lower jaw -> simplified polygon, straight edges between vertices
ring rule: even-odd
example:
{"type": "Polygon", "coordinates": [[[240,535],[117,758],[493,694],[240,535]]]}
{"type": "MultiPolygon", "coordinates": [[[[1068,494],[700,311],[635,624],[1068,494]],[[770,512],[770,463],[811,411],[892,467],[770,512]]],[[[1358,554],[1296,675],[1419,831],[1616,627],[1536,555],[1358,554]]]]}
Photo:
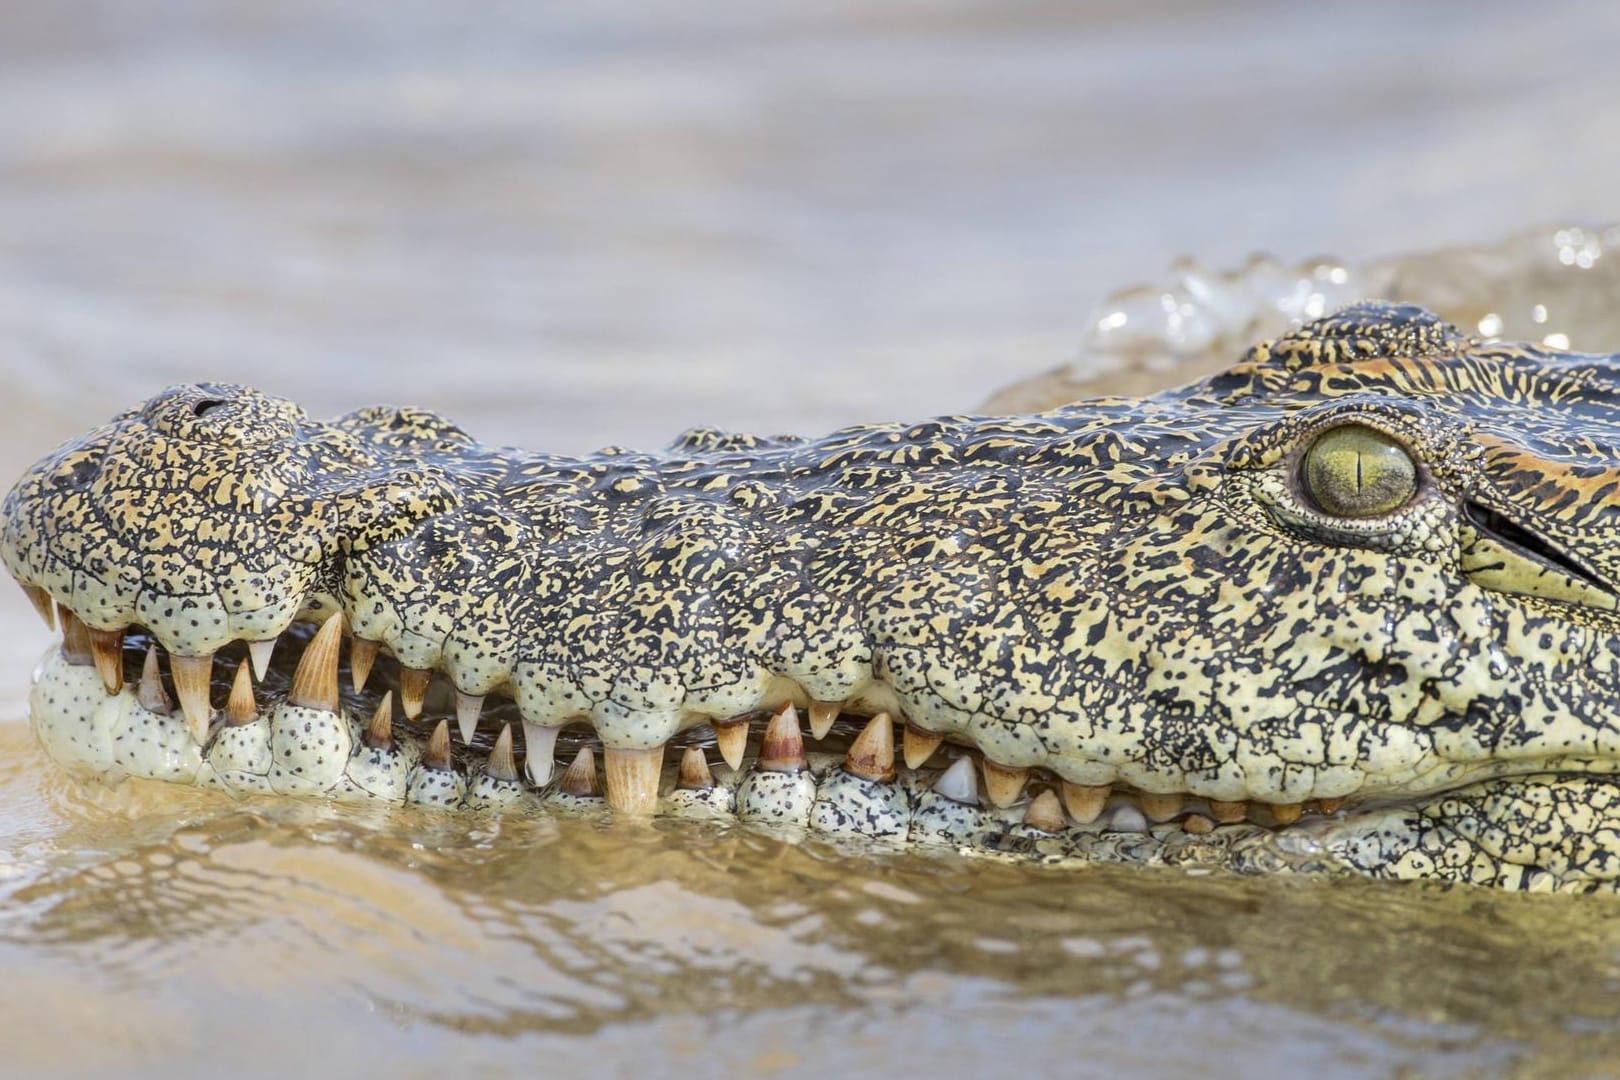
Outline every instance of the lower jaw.
{"type": "MultiPolygon", "coordinates": [[[[1022,776],[1012,788],[1002,771],[951,745],[938,746],[915,769],[897,761],[889,719],[841,720],[807,753],[794,709],[726,731],[723,753],[733,764],[716,761],[715,736],[704,728],[685,734],[664,750],[602,753],[594,740],[564,736],[541,764],[532,747],[522,770],[510,722],[496,741],[451,752],[448,725],[388,725],[385,739],[333,698],[335,710],[280,700],[252,713],[215,714],[206,734],[194,730],[161,688],[132,679],[113,695],[95,666],[54,647],[35,674],[30,701],[34,731],[48,754],[69,773],[113,782],[129,776],[218,789],[239,795],[278,795],[510,814],[624,812],[735,821],[871,845],[1013,859],[1060,867],[1105,863],[1221,869],[1242,873],[1338,873],[1453,881],[1543,891],[1614,889],[1603,864],[1542,858],[1543,866],[1515,862],[1429,812],[1437,803],[1335,812],[1310,804],[1296,824],[1276,821],[1268,808],[1071,786],[1022,776]],[[606,786],[596,761],[605,758],[606,786]]],[[[131,638],[125,668],[139,672],[142,642],[131,638]]],[[[1552,777],[1528,777],[1496,784],[1585,783],[1552,777]]],[[[267,686],[288,683],[288,672],[272,670],[267,686]]],[[[1491,785],[1482,784],[1444,798],[1466,799],[1491,785]]]]}

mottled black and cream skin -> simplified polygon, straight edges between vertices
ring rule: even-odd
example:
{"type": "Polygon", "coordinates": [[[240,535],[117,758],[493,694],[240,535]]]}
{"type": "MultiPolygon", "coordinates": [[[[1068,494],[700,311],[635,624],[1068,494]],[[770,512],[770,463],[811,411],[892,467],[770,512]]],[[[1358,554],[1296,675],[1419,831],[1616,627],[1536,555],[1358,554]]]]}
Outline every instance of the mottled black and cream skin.
{"type": "Polygon", "coordinates": [[[1085,400],[1035,417],[958,417],[847,429],[814,441],[691,431],[661,454],[610,450],[579,459],[484,447],[431,413],[375,407],[323,424],[282,400],[226,384],[174,388],[44,458],[12,489],[0,518],[0,558],[23,585],[43,590],[95,630],[143,627],[174,656],[208,656],[236,641],[274,640],[293,620],[340,609],[355,637],[380,643],[406,668],[443,672],[462,695],[510,694],[531,734],[587,721],[608,750],[654,750],[684,730],[796,701],[834,703],[853,714],[887,711],[919,731],[941,733],[1006,769],[1032,768],[1070,785],[1272,806],[1285,824],[1301,803],[1346,808],[1279,831],[1310,859],[1378,874],[1549,886],[1605,886],[1620,874],[1620,810],[1609,810],[1620,760],[1620,360],[1472,341],[1419,309],[1366,303],[1262,345],[1224,374],[1149,398],[1085,400]],[[1350,517],[1326,511],[1304,478],[1307,456],[1327,431],[1368,430],[1411,463],[1413,490],[1388,511],[1350,517]]]}

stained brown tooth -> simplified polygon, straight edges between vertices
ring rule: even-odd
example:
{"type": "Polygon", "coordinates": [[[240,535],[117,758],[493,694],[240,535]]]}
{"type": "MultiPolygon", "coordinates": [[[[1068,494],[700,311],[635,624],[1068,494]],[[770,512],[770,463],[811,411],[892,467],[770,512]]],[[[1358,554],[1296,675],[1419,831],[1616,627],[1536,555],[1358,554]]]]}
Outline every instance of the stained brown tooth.
{"type": "Polygon", "coordinates": [[[1317,800],[1317,808],[1319,813],[1323,815],[1332,815],[1337,813],[1343,806],[1346,800],[1343,796],[1334,798],[1325,798],[1317,800]]]}
{"type": "Polygon", "coordinates": [[[1224,824],[1238,823],[1246,819],[1248,811],[1248,803],[1243,801],[1234,802],[1214,800],[1210,800],[1208,804],[1212,816],[1216,822],[1224,824]]]}
{"type": "Polygon", "coordinates": [[[746,749],[749,726],[747,719],[742,719],[726,723],[716,723],[712,725],[718,749],[722,758],[729,767],[734,770],[740,769],[746,749]]]}
{"type": "Polygon", "coordinates": [[[907,767],[914,770],[920,768],[933,754],[943,742],[944,735],[925,731],[907,722],[904,727],[902,742],[902,756],[907,767]]]}
{"type": "Polygon", "coordinates": [[[27,596],[31,604],[45,623],[48,629],[56,629],[52,599],[47,591],[40,587],[23,585],[22,589],[27,596]]]}
{"type": "Polygon", "coordinates": [[[59,622],[62,628],[63,638],[61,649],[66,660],[71,664],[78,666],[91,666],[95,661],[88,629],[68,608],[59,604],[57,608],[59,622]]]}
{"type": "Polygon", "coordinates": [[[652,813],[657,803],[660,776],[665,747],[661,746],[649,749],[604,747],[604,765],[607,799],[613,809],[622,813],[644,815],[652,813]]]}
{"type": "Polygon", "coordinates": [[[484,695],[469,695],[457,689],[456,694],[458,727],[463,743],[470,745],[476,732],[484,701],[484,695]]]}
{"type": "Polygon", "coordinates": [[[889,714],[879,713],[870,719],[847,753],[844,765],[845,771],[855,776],[877,782],[891,782],[896,776],[893,722],[889,714]]]}
{"type": "Polygon", "coordinates": [[[680,764],[676,787],[691,790],[707,790],[714,787],[715,783],[707,762],[705,754],[701,747],[691,746],[684,751],[680,764]]]}
{"type": "Polygon", "coordinates": [[[934,782],[934,791],[944,797],[956,802],[972,806],[979,806],[977,771],[970,756],[964,755],[955,760],[934,782]]]}
{"type": "Polygon", "coordinates": [[[580,797],[594,797],[600,794],[593,752],[589,745],[582,747],[563,775],[558,788],[564,793],[580,797]]]}
{"type": "Polygon", "coordinates": [[[986,795],[992,805],[998,808],[1006,808],[1011,806],[1021,798],[1029,773],[1028,768],[1012,768],[1000,766],[986,758],[983,762],[986,795]]]}
{"type": "Polygon", "coordinates": [[[254,694],[249,662],[244,660],[239,664],[225,711],[226,723],[232,726],[243,726],[252,722],[259,715],[254,694]]]}
{"type": "Polygon", "coordinates": [[[137,702],[149,712],[159,715],[167,715],[173,711],[173,704],[162,684],[157,646],[151,643],[148,648],[143,665],[142,674],[137,690],[137,702]]]}
{"type": "Polygon", "coordinates": [[[213,656],[190,657],[171,654],[170,659],[171,678],[189,729],[199,744],[205,743],[212,715],[210,688],[213,656]]]}
{"type": "Polygon", "coordinates": [[[335,613],[328,618],[310,641],[295,671],[288,699],[292,705],[328,712],[337,712],[339,703],[338,668],[343,626],[342,613],[335,613]]]}
{"type": "Polygon", "coordinates": [[[433,730],[420,759],[424,767],[445,771],[450,771],[453,767],[450,735],[447,720],[441,720],[433,730]]]}
{"type": "Polygon", "coordinates": [[[824,739],[830,731],[840,714],[840,704],[812,701],[808,709],[808,720],[812,736],[818,740],[824,739]]]}
{"type": "Polygon", "coordinates": [[[1164,822],[1172,819],[1184,808],[1185,796],[1178,793],[1161,794],[1149,793],[1140,793],[1137,798],[1141,808],[1146,816],[1153,822],[1164,822]]]}
{"type": "Polygon", "coordinates": [[[421,714],[432,674],[430,670],[401,667],[400,672],[401,705],[407,719],[417,719],[421,714]]]}
{"type": "Polygon", "coordinates": [[[255,677],[261,682],[267,674],[276,643],[274,639],[247,642],[247,647],[255,677]]]}
{"type": "Polygon", "coordinates": [[[802,771],[808,765],[797,710],[790,703],[772,717],[765,731],[756,764],[761,771],[795,773],[802,771]]]}
{"type": "Polygon", "coordinates": [[[1303,805],[1299,803],[1293,804],[1274,804],[1269,807],[1273,816],[1279,824],[1288,825],[1295,823],[1301,818],[1303,811],[1303,805]]]}
{"type": "Polygon", "coordinates": [[[356,636],[352,641],[350,655],[351,680],[353,689],[358,692],[364,689],[380,649],[380,643],[356,636]]]}
{"type": "Polygon", "coordinates": [[[544,787],[550,782],[554,768],[555,746],[561,727],[546,727],[523,720],[523,729],[525,744],[525,768],[531,782],[537,787],[544,787]]]}
{"type": "Polygon", "coordinates": [[[1210,834],[1215,828],[1215,822],[1208,817],[1194,813],[1183,819],[1182,826],[1186,832],[1198,835],[1210,834]]]}
{"type": "Polygon", "coordinates": [[[106,631],[86,627],[95,665],[109,695],[118,694],[124,686],[122,653],[124,633],[123,629],[106,631]]]}
{"type": "Polygon", "coordinates": [[[372,716],[363,737],[366,746],[380,750],[392,750],[394,745],[392,733],[392,691],[387,691],[383,696],[372,716]]]}
{"type": "Polygon", "coordinates": [[[1099,818],[1111,793],[1111,785],[1092,786],[1075,784],[1065,781],[1061,784],[1062,800],[1071,818],[1078,824],[1091,824],[1099,818]]]}
{"type": "Polygon", "coordinates": [[[1051,789],[1042,791],[1031,800],[1026,810],[1024,824],[1044,832],[1053,833],[1061,832],[1066,824],[1063,807],[1057,795],[1051,789]]]}
{"type": "Polygon", "coordinates": [[[513,736],[510,724],[504,724],[484,767],[486,774],[495,779],[506,781],[515,781],[519,778],[513,748],[513,736]]]}

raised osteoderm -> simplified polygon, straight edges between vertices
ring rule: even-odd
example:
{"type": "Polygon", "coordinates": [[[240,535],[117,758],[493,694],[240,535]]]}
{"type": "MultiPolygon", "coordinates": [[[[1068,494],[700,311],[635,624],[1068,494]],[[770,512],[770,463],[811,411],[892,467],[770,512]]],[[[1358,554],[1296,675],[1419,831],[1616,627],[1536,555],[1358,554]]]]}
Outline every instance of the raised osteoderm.
{"type": "Polygon", "coordinates": [[[700,812],[1044,859],[1203,863],[1248,870],[1335,869],[1533,888],[1612,888],[1620,862],[1620,360],[1471,341],[1421,310],[1368,303],[1259,346],[1226,373],[1149,398],[1088,400],[1034,417],[956,417],[849,429],[812,441],[691,431],[661,454],[608,450],[582,459],[485,447],[431,413],[374,407],[322,424],[287,402],[226,384],[176,387],[58,450],[33,467],[4,502],[0,557],[47,615],[58,605],[65,639],[37,676],[31,707],[42,744],[66,768],[97,776],[138,775],[244,791],[499,808],[605,801],[621,813],[700,812]],[[319,624],[295,670],[269,653],[294,622],[319,624]],[[813,736],[847,752],[806,756],[801,711],[813,736]],[[343,652],[356,693],[338,693],[343,652]]]}

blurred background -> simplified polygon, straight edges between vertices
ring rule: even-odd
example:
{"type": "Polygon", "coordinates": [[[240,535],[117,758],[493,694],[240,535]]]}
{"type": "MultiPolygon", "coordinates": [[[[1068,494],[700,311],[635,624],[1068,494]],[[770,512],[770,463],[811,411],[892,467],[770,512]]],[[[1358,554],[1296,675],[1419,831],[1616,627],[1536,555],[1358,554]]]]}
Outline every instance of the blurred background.
{"type": "MultiPolygon", "coordinates": [[[[1373,3],[889,0],[535,3],[0,0],[0,485],[55,444],[177,380],[238,380],[293,397],[321,416],[380,401],[432,405],[487,440],[561,451],[662,444],[689,425],[812,433],[849,423],[971,409],[997,389],[1082,356],[1105,296],[1190,254],[1218,269],[1270,250],[1290,266],[1488,245],[1542,224],[1620,221],[1620,8],[1569,0],[1373,3]]],[[[595,1075],[1051,1074],[1392,1076],[1591,1075],[1620,1058],[1620,923],[1616,909],[1466,892],[1108,872],[1062,877],[1026,867],[838,851],[761,834],[394,815],[365,818],[287,799],[267,807],[129,783],[112,791],[70,783],[41,758],[25,722],[27,671],[48,639],[16,589],[0,585],[0,848],[0,1028],[9,1069],[29,1075],[207,1075],[527,1073],[544,1063],[595,1075]]],[[[1617,271],[1613,232],[1542,245],[1555,265],[1617,271]]],[[[1514,309],[1472,308],[1475,327],[1549,324],[1535,285],[1514,309]]],[[[1422,265],[1462,286],[1485,264],[1446,253],[1422,265]]]]}
{"type": "MultiPolygon", "coordinates": [[[[680,3],[122,3],[118,1],[0,5],[0,381],[64,436],[174,381],[210,378],[257,383],[326,415],[378,400],[434,405],[487,439],[573,452],[612,443],[655,447],[691,424],[807,433],[851,422],[969,409],[1000,384],[1068,360],[1109,289],[1158,274],[1183,252],[1222,267],[1264,249],[1290,260],[1329,252],[1351,259],[1496,239],[1529,224],[1617,217],[1620,8],[1572,2],[1319,5],[1096,2],[680,3]]],[[[8,475],[35,455],[0,447],[8,475]]]]}

